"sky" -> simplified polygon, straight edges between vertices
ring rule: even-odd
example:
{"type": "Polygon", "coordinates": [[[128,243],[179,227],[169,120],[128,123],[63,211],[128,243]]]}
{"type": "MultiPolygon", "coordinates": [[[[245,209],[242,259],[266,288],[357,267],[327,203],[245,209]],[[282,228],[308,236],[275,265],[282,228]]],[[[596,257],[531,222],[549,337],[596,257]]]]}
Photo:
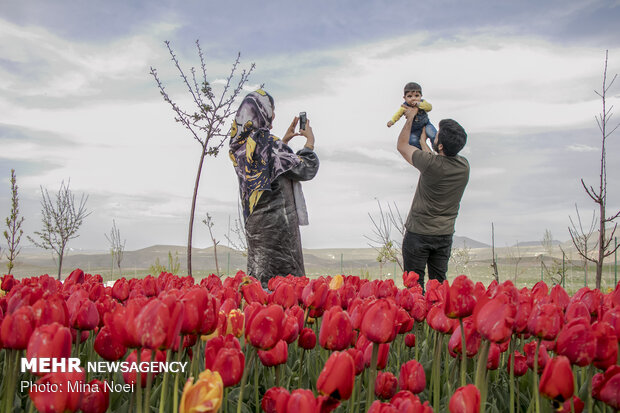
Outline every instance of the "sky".
{"type": "MultiPolygon", "coordinates": [[[[374,229],[370,219],[391,204],[406,218],[419,175],[396,151],[396,140],[404,119],[389,129],[385,125],[402,102],[402,87],[412,80],[422,85],[424,98],[434,105],[429,117],[436,126],[442,118],[454,118],[468,131],[468,142],[461,154],[470,161],[471,173],[456,224],[456,234],[490,244],[492,222],[497,246],[542,239],[546,228],[560,241],[568,240],[569,215],[576,219],[575,205],[588,222],[596,205],[586,196],[581,183],[598,185],[602,137],[595,118],[603,109],[600,97],[606,49],[609,53],[608,81],[620,70],[620,1],[433,1],[290,1],[251,2],[131,0],[101,2],[32,0],[27,2],[3,2],[0,14],[0,219],[10,211],[10,169],[16,170],[24,232],[29,236],[41,228],[41,189],[55,193],[64,180],[77,197],[86,194],[89,214],[70,248],[105,251],[114,219],[129,251],[157,244],[185,245],[193,190],[201,147],[175,119],[172,110],[160,95],[149,69],[155,67],[171,97],[187,110],[194,110],[163,41],[169,41],[184,70],[200,66],[195,42],[199,39],[205,58],[208,78],[218,93],[238,53],[242,54],[239,70],[255,66],[243,94],[262,85],[275,98],[276,112],[273,133],[281,137],[296,113],[306,111],[316,137],[316,152],[322,164],[316,178],[303,184],[311,225],[301,228],[304,248],[366,247],[374,229]]],[[[201,177],[194,228],[194,247],[211,246],[208,230],[202,221],[208,212],[213,217],[215,238],[224,244],[237,217],[238,185],[227,151],[227,141],[220,156],[206,158],[201,177]]],[[[620,129],[607,139],[608,212],[620,210],[620,129]]],[[[607,108],[620,106],[620,79],[607,91],[607,108]]],[[[299,136],[290,143],[296,151],[305,143],[299,136]]],[[[620,119],[616,112],[608,125],[615,126],[620,119]]]]}

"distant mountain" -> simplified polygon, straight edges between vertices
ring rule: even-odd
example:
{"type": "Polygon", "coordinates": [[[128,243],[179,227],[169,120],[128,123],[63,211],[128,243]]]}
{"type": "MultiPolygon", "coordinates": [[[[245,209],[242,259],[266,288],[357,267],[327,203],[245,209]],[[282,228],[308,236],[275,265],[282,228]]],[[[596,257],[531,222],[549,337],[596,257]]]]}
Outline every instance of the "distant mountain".
{"type": "MultiPolygon", "coordinates": [[[[526,247],[537,247],[542,246],[540,239],[539,241],[535,241],[519,242],[513,246],[526,247]]],[[[565,244],[563,242],[556,240],[552,240],[552,242],[551,242],[553,246],[561,245],[565,244]]]]}
{"type": "Polygon", "coordinates": [[[472,239],[467,237],[462,236],[454,235],[453,240],[453,248],[462,248],[464,244],[468,248],[489,248],[490,245],[472,239]]]}

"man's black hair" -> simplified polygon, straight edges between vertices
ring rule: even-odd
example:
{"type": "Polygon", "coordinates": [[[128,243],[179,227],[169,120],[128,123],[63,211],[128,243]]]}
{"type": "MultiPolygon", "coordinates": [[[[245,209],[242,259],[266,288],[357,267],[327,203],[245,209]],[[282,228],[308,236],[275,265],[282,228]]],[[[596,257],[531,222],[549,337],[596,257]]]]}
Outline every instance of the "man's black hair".
{"type": "Polygon", "coordinates": [[[464,129],[459,123],[452,119],[444,119],[439,122],[438,143],[443,145],[443,151],[446,156],[455,156],[465,146],[467,139],[467,134],[464,129]]]}

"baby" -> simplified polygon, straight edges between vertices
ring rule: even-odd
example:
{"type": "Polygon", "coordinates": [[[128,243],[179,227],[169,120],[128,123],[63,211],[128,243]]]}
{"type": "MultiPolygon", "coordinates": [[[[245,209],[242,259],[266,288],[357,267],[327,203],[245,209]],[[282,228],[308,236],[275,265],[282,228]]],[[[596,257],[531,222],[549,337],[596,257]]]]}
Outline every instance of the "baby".
{"type": "MultiPolygon", "coordinates": [[[[429,102],[422,99],[422,90],[420,84],[413,82],[408,82],[404,88],[404,96],[405,102],[402,104],[411,107],[418,107],[418,112],[413,121],[410,134],[409,144],[421,149],[420,140],[423,128],[425,128],[427,138],[434,140],[437,130],[430,122],[427,113],[432,110],[432,106],[429,102]]],[[[386,126],[390,127],[399,120],[405,112],[405,108],[401,106],[386,126]]]]}

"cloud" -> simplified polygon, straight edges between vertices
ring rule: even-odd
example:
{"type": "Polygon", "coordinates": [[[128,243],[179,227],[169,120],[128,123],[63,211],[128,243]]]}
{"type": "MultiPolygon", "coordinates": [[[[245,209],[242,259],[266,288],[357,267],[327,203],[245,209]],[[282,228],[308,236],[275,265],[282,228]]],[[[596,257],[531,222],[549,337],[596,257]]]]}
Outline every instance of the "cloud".
{"type": "Polygon", "coordinates": [[[598,151],[601,149],[594,147],[590,146],[581,144],[575,144],[567,147],[567,150],[575,152],[589,152],[598,151]]]}
{"type": "MultiPolygon", "coordinates": [[[[603,54],[598,42],[608,37],[606,23],[583,39],[576,32],[561,38],[580,13],[590,10],[588,18],[604,12],[618,13],[599,2],[523,6],[478,2],[489,10],[490,18],[459,7],[442,8],[443,19],[431,22],[416,20],[415,30],[387,23],[403,19],[398,4],[378,11],[369,4],[353,6],[346,16],[338,4],[300,5],[279,2],[265,7],[283,23],[259,35],[255,26],[230,30],[232,5],[212,6],[223,13],[208,17],[210,35],[203,42],[209,77],[220,88],[239,48],[242,52],[242,68],[257,63],[246,91],[264,83],[277,102],[273,133],[280,137],[298,111],[306,110],[314,131],[321,165],[317,179],[303,183],[312,225],[301,229],[305,247],[363,246],[372,226],[367,214],[378,211],[376,200],[395,203],[403,214],[407,214],[419,175],[394,149],[403,120],[388,130],[385,124],[402,102],[402,85],[417,80],[435,109],[428,115],[436,126],[442,118],[456,118],[468,130],[468,143],[463,153],[473,167],[457,223],[457,233],[488,242],[491,221],[496,223],[498,244],[535,238],[548,226],[560,240],[575,202],[588,203],[578,180],[596,181],[599,140],[593,117],[601,108],[593,89],[600,85],[603,54]],[[548,17],[553,10],[559,16],[550,23],[548,17]]],[[[128,26],[118,33],[99,26],[83,36],[85,24],[58,15],[47,19],[42,12],[17,19],[15,5],[0,18],[1,51],[0,70],[0,166],[17,165],[25,198],[36,205],[39,184],[51,190],[69,177],[75,191],[88,193],[93,212],[79,242],[99,246],[114,217],[131,235],[127,243],[137,247],[158,243],[184,242],[200,147],[175,121],[168,105],[162,100],[148,71],[155,66],[170,95],[186,108],[192,108],[185,89],[162,41],[169,37],[184,71],[199,64],[193,39],[206,31],[203,12],[187,15],[156,2],[132,25],[128,23],[137,13],[133,5],[119,6],[129,14],[118,17],[128,26]]],[[[216,221],[216,237],[223,240],[229,218],[237,216],[238,183],[225,152],[216,159],[207,158],[200,184],[197,217],[209,211],[216,221]]],[[[616,164],[619,143],[609,140],[609,182],[620,180],[616,164]]],[[[609,41],[610,56],[620,56],[618,40],[609,41]]],[[[196,230],[198,244],[209,239],[203,228],[196,230]]],[[[609,192],[610,206],[620,205],[620,195],[609,192]]],[[[608,104],[618,106],[620,95],[613,89],[608,104]]],[[[291,145],[299,150],[304,139],[296,136],[291,145]]],[[[610,60],[610,73],[618,72],[617,60],[610,60]]],[[[437,7],[420,3],[422,11],[437,7]]]]}

